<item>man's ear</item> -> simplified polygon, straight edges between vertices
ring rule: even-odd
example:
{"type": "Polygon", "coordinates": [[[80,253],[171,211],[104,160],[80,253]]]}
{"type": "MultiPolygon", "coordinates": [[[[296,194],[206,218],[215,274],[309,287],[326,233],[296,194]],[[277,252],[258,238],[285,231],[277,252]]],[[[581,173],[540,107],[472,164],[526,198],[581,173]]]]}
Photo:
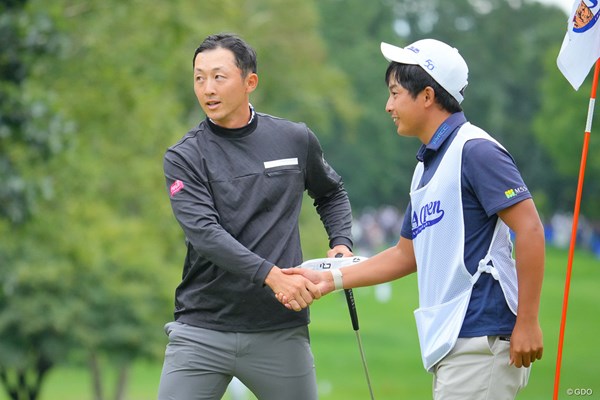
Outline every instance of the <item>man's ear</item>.
{"type": "Polygon", "coordinates": [[[258,75],[255,73],[249,73],[247,77],[246,78],[246,89],[247,93],[249,93],[253,92],[256,88],[258,84],[258,75]]]}

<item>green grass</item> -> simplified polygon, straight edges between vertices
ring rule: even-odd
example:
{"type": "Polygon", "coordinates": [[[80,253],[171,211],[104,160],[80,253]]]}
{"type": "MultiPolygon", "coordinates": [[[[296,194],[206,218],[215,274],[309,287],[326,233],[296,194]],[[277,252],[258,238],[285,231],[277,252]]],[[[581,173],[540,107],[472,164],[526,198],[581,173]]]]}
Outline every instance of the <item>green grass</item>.
{"type": "MultiPolygon", "coordinates": [[[[375,396],[378,400],[415,399],[431,399],[431,375],[425,372],[421,363],[415,325],[412,312],[417,306],[416,278],[412,276],[392,283],[392,296],[388,302],[381,303],[376,300],[374,288],[363,288],[354,290],[360,324],[360,334],[368,365],[375,396]]],[[[591,388],[595,394],[586,398],[600,398],[599,370],[597,363],[600,353],[596,338],[600,328],[598,305],[600,301],[600,261],[588,253],[578,252],[574,259],[562,365],[560,399],[573,399],[566,392],[568,388],[591,388]]],[[[311,309],[311,340],[316,362],[321,400],[361,400],[370,398],[358,349],[356,335],[352,328],[343,293],[335,293],[320,300],[311,309]]],[[[557,357],[557,349],[567,262],[567,251],[548,249],[545,281],[542,295],[541,320],[544,332],[545,348],[543,360],[536,362],[528,386],[520,395],[519,400],[547,400],[552,398],[557,357]]],[[[60,367],[50,373],[43,389],[41,400],[92,400],[91,386],[88,370],[69,367],[60,367]]],[[[156,364],[137,363],[131,373],[127,400],[155,400],[161,366],[158,361],[156,364]]],[[[2,392],[0,400],[7,400],[2,392]]]]}

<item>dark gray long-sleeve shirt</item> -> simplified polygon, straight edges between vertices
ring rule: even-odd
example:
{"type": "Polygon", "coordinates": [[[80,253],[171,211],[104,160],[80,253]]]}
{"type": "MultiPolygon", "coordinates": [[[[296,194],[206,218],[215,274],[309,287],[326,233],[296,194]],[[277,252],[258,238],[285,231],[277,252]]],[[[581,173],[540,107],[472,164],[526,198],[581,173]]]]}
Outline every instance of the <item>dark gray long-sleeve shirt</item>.
{"type": "Polygon", "coordinates": [[[304,124],[292,122],[257,112],[249,126],[234,130],[221,128],[206,120],[186,134],[178,143],[168,149],[164,158],[164,169],[173,211],[186,236],[187,249],[182,278],[175,295],[175,320],[192,325],[222,331],[254,332],[300,326],[309,322],[308,311],[296,312],[288,310],[278,303],[270,289],[263,284],[272,267],[289,268],[302,263],[298,221],[304,190],[311,196],[329,237],[331,247],[342,243],[351,248],[351,208],[341,178],[325,161],[317,138],[304,124]]]}

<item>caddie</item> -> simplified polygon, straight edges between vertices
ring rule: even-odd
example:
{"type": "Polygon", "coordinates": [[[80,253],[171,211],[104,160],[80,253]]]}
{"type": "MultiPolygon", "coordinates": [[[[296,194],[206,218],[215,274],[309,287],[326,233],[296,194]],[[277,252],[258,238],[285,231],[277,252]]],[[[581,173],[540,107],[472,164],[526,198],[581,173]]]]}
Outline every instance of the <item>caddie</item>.
{"type": "MultiPolygon", "coordinates": [[[[398,243],[363,262],[337,270],[322,272],[300,269],[285,272],[303,275],[318,285],[323,295],[341,287],[345,289],[376,284],[396,279],[417,272],[420,306],[415,312],[423,365],[433,376],[433,396],[435,400],[496,399],[513,399],[527,383],[532,363],[543,356],[543,340],[538,315],[544,267],[545,248],[543,227],[530,193],[513,159],[507,150],[485,131],[469,122],[461,107],[468,81],[468,66],[456,48],[435,39],[422,39],[403,48],[381,42],[381,51],[389,63],[385,76],[389,94],[385,109],[392,119],[399,135],[417,138],[421,143],[410,189],[410,201],[407,207],[398,243]],[[513,244],[509,231],[514,232],[514,259],[513,244]]],[[[281,302],[295,304],[293,299],[278,296],[281,302]]]]}

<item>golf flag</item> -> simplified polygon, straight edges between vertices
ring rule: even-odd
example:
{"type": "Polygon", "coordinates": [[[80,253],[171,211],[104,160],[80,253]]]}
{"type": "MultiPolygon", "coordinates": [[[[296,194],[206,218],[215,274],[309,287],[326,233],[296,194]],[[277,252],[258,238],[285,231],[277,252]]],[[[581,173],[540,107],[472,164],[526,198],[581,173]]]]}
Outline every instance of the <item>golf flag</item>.
{"type": "Polygon", "coordinates": [[[591,68],[600,56],[600,17],[600,9],[599,0],[576,0],[569,15],[568,28],[557,59],[557,64],[559,69],[573,87],[577,91],[588,74],[591,68]]]}
{"type": "Polygon", "coordinates": [[[560,70],[570,83],[577,90],[586,78],[592,65],[595,65],[588,109],[588,115],[584,134],[582,154],[576,195],[568,260],[563,301],[563,308],[559,334],[553,400],[557,400],[560,392],[560,378],[568,304],[571,277],[575,248],[577,240],[577,230],[587,158],[591,133],[591,129],[600,71],[600,24],[598,20],[600,16],[599,0],[577,0],[573,5],[568,25],[568,29],[557,60],[557,64],[560,70]]]}

